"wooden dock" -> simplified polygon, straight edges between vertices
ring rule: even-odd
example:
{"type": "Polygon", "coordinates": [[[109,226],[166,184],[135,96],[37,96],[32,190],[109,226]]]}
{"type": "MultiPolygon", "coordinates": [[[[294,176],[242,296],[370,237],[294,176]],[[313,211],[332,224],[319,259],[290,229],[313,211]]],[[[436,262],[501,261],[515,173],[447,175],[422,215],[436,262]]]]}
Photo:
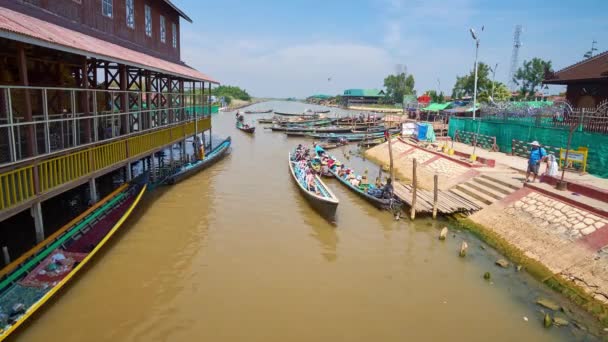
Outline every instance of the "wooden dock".
{"type": "MultiPolygon", "coordinates": [[[[446,191],[438,190],[438,194],[437,209],[438,213],[447,215],[457,213],[470,213],[481,209],[481,207],[474,203],[450,191],[446,191]]],[[[417,189],[416,194],[416,200],[415,211],[422,214],[433,213],[433,209],[434,195],[432,191],[417,189]]],[[[411,208],[412,204],[412,186],[396,182],[394,186],[394,193],[401,201],[405,203],[411,208]]]]}

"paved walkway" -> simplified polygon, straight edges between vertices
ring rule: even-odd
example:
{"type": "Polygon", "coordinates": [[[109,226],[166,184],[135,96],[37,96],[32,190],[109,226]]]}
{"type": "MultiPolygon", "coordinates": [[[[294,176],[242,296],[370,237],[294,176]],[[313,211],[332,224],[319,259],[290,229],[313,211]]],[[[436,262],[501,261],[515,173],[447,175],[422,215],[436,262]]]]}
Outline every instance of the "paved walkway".
{"type": "MultiPolygon", "coordinates": [[[[527,160],[524,158],[516,156],[512,156],[501,152],[491,152],[483,149],[477,148],[475,152],[478,156],[490,159],[494,159],[496,163],[525,173],[527,169],[527,160]]],[[[566,171],[565,180],[570,181],[589,184],[602,189],[608,189],[608,179],[604,179],[590,174],[586,174],[582,175],[577,172],[572,172],[566,171]]],[[[458,142],[454,142],[454,149],[461,152],[472,154],[473,150],[473,146],[458,142]]],[[[545,172],[545,167],[544,164],[541,168],[541,172],[545,172]]]]}

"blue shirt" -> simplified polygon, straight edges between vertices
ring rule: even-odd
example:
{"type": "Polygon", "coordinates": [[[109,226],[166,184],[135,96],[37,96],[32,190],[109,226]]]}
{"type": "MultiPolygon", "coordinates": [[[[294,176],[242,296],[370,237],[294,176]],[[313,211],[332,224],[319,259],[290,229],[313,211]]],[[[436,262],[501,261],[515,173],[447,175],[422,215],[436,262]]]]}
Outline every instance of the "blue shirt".
{"type": "Polygon", "coordinates": [[[538,163],[543,157],[547,156],[545,149],[541,147],[542,148],[534,149],[530,152],[529,163],[530,165],[534,165],[538,163]]]}
{"type": "Polygon", "coordinates": [[[325,151],[320,145],[316,145],[315,150],[316,154],[320,154],[325,152],[325,151]]]}

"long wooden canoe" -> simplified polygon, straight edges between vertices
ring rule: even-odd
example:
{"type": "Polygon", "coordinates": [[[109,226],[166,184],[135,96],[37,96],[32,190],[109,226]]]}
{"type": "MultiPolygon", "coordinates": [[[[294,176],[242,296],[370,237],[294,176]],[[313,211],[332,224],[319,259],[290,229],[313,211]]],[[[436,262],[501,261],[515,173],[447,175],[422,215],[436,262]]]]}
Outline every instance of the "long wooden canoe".
{"type": "Polygon", "coordinates": [[[183,165],[178,172],[168,177],[165,181],[165,183],[170,184],[174,184],[193,175],[206,168],[212,165],[223,158],[227,154],[230,149],[231,143],[231,137],[228,137],[223,141],[201,160],[200,160],[183,165]]]}
{"type": "MultiPolygon", "coordinates": [[[[373,205],[379,209],[388,209],[390,205],[391,200],[387,199],[378,198],[369,194],[358,187],[353,186],[350,182],[337,174],[334,169],[329,169],[329,171],[339,182],[345,186],[350,190],[373,205]]],[[[336,159],[330,156],[333,159],[337,161],[336,159]]]]}
{"type": "Polygon", "coordinates": [[[244,111],[245,114],[261,114],[272,113],[273,111],[273,109],[270,109],[268,110],[257,111],[253,110],[244,111]]]}
{"type": "Polygon", "coordinates": [[[333,222],[335,219],[335,215],[339,200],[317,175],[315,175],[315,184],[320,194],[308,190],[305,181],[305,177],[304,170],[300,169],[297,162],[293,161],[290,152],[288,158],[289,169],[293,179],[297,185],[300,191],[311,206],[327,219],[333,222]]]}
{"type": "Polygon", "coordinates": [[[106,197],[28,252],[23,256],[7,266],[1,271],[2,277],[0,283],[0,341],[5,339],[47,302],[73,278],[107,242],[122,225],[139,202],[147,187],[147,174],[144,174],[129,184],[125,184],[106,197]]]}
{"type": "Polygon", "coordinates": [[[242,124],[238,123],[236,124],[236,128],[246,133],[252,134],[255,132],[255,128],[254,126],[250,126],[246,127],[242,124]]]}

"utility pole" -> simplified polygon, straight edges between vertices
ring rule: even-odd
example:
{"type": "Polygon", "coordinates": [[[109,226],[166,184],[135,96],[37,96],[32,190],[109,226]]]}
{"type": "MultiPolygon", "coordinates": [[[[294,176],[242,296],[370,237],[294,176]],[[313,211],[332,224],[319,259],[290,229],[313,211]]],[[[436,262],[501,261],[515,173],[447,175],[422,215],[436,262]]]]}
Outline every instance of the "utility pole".
{"type": "MultiPolygon", "coordinates": [[[[473,108],[473,120],[477,119],[476,118],[476,108],[477,93],[478,71],[478,53],[480,42],[480,40],[477,35],[474,29],[471,28],[470,31],[472,37],[475,41],[476,46],[475,61],[475,66],[474,87],[473,108]]],[[[481,31],[483,31],[484,30],[484,26],[482,26],[481,31]]]]}

